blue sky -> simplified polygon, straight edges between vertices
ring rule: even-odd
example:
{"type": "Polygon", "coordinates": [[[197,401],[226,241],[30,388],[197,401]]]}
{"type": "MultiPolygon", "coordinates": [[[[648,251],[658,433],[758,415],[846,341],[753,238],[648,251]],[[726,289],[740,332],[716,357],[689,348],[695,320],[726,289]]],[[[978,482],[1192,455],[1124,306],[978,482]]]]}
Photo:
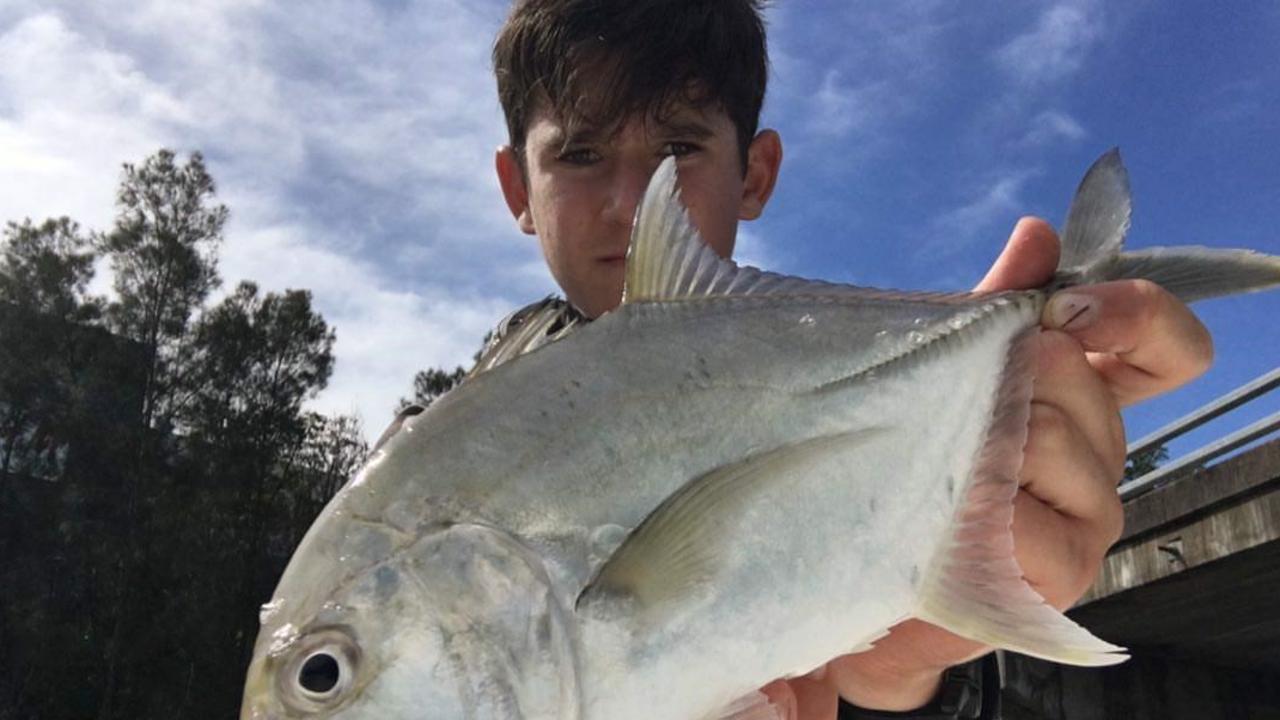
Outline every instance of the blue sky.
{"type": "MultiPolygon", "coordinates": [[[[466,363],[484,332],[510,310],[554,289],[532,240],[518,233],[501,202],[491,168],[492,151],[506,137],[489,69],[488,50],[508,4],[498,0],[308,3],[306,13],[263,2],[9,2],[0,5],[0,220],[68,214],[92,229],[109,226],[120,163],[139,160],[161,146],[204,152],[231,213],[220,265],[227,286],[251,278],[267,289],[311,288],[321,313],[337,328],[337,367],[330,386],[313,404],[318,410],[361,413],[367,434],[376,437],[418,368],[466,363]]],[[[768,13],[772,74],[763,123],[782,132],[786,153],[779,188],[764,218],[741,228],[740,259],[783,272],[877,286],[960,289],[981,277],[1020,214],[1038,214],[1058,225],[1084,169],[1109,146],[1120,145],[1130,170],[1136,206],[1130,247],[1171,244],[1251,247],[1280,254],[1280,141],[1280,4],[1259,0],[1219,4],[1079,1],[984,4],[922,0],[884,3],[809,0],[777,3],[768,13]]],[[[1220,359],[1207,376],[1180,391],[1126,412],[1132,438],[1280,364],[1280,292],[1205,303],[1197,308],[1217,339],[1220,359]]],[[[1174,447],[1186,448],[1278,407],[1272,398],[1174,447]]]]}

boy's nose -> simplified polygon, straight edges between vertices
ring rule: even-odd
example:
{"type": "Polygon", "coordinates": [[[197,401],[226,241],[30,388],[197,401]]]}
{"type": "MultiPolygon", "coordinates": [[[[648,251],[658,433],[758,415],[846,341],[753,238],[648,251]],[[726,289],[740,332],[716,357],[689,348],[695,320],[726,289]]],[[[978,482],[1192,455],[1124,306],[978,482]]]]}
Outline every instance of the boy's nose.
{"type": "Polygon", "coordinates": [[[609,179],[610,184],[607,203],[605,209],[605,219],[611,223],[623,225],[629,228],[633,222],[636,210],[643,196],[656,165],[651,167],[646,165],[620,168],[613,173],[609,179]]]}

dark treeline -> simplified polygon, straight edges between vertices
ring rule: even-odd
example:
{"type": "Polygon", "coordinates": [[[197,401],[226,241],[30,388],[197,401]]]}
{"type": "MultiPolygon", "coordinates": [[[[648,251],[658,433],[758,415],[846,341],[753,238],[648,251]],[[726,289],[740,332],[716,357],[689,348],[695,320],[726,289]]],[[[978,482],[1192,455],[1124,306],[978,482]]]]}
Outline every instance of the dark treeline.
{"type": "Polygon", "coordinates": [[[234,718],[257,625],[257,608],[266,601],[294,546],[323,505],[361,462],[367,450],[355,418],[322,416],[302,409],[302,403],[325,387],[333,368],[334,332],[312,307],[308,290],[265,293],[244,280],[214,306],[207,302],[220,283],[216,256],[228,210],[216,202],[214,184],[197,153],[184,163],[163,150],[138,165],[124,165],[114,225],[108,231],[88,232],[69,219],[7,223],[0,258],[0,718],[234,718]],[[110,263],[115,291],[111,302],[87,292],[98,261],[110,263]]]}

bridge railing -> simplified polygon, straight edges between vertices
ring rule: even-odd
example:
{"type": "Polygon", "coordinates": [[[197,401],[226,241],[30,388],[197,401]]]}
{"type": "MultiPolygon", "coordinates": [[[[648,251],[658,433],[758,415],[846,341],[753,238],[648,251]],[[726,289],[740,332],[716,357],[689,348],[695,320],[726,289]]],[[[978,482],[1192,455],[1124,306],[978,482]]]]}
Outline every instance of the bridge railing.
{"type": "MultiPolygon", "coordinates": [[[[1240,447],[1280,429],[1280,412],[1276,412],[1232,433],[1192,451],[1133,480],[1121,483],[1118,489],[1122,500],[1128,500],[1163,484],[1183,472],[1205,464],[1240,447]]],[[[1128,445],[1127,453],[1130,457],[1159,446],[1171,439],[1182,435],[1227,412],[1280,386],[1280,366],[1273,370],[1128,445]]]]}

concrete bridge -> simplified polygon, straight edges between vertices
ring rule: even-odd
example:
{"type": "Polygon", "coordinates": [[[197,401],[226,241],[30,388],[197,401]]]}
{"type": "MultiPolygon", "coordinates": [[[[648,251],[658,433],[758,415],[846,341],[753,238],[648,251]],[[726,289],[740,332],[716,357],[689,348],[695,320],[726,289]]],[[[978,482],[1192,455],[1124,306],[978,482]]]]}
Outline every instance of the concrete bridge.
{"type": "Polygon", "coordinates": [[[1129,720],[1280,720],[1280,438],[1207,468],[1193,471],[1125,502],[1126,531],[1109,555],[1095,585],[1069,615],[1103,638],[1131,648],[1132,659],[1121,666],[1099,670],[1063,667],[1008,654],[1005,659],[1005,717],[1010,720],[1088,720],[1114,718],[1129,720]]]}

